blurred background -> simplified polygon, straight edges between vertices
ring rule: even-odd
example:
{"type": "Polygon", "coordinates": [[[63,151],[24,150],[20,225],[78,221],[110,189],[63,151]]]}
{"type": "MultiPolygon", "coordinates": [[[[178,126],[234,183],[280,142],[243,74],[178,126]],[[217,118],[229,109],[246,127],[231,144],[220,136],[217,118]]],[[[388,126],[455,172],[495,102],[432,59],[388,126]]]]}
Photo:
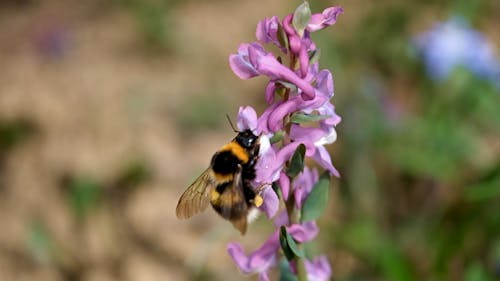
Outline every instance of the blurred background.
{"type": "MultiPolygon", "coordinates": [[[[234,119],[240,105],[252,105],[263,112],[265,79],[239,80],[228,67],[228,54],[235,52],[239,43],[253,41],[256,23],[265,17],[290,14],[301,1],[227,0],[200,1],[122,0],[106,1],[6,0],[0,1],[0,280],[145,280],[257,280],[239,273],[224,249],[228,241],[240,241],[248,250],[258,248],[272,229],[263,217],[253,224],[244,238],[211,210],[184,222],[176,219],[174,211],[179,195],[207,167],[212,154],[235,135],[225,119],[226,112],[234,119]]],[[[314,13],[332,5],[343,5],[345,12],[335,25],[313,36],[322,51],[321,65],[334,73],[336,110],[344,119],[338,127],[338,141],[330,147],[333,161],[343,176],[333,182],[329,211],[320,219],[320,238],[306,248],[311,254],[326,253],[333,264],[334,280],[389,280],[400,281],[437,280],[500,281],[500,52],[500,0],[310,1],[314,13]]]]}

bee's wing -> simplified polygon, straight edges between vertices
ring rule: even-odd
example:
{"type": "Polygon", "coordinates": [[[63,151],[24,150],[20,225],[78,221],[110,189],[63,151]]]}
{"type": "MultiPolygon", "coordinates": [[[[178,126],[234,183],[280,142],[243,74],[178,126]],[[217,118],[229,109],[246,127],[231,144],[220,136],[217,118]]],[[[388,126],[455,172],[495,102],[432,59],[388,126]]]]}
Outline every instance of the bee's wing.
{"type": "Polygon", "coordinates": [[[231,202],[227,205],[232,206],[232,208],[223,208],[221,215],[226,218],[232,218],[228,220],[230,220],[234,227],[240,231],[243,236],[246,232],[247,228],[247,212],[248,212],[243,191],[243,184],[241,176],[241,167],[240,165],[238,171],[235,173],[232,185],[228,191],[227,189],[225,196],[231,202]],[[233,219],[235,213],[240,214],[240,215],[233,219]]]}
{"type": "Polygon", "coordinates": [[[205,210],[208,205],[209,201],[210,192],[214,187],[214,182],[212,174],[210,168],[209,168],[200,175],[187,189],[180,198],[176,208],[176,213],[177,217],[181,219],[185,219],[205,210]]]}

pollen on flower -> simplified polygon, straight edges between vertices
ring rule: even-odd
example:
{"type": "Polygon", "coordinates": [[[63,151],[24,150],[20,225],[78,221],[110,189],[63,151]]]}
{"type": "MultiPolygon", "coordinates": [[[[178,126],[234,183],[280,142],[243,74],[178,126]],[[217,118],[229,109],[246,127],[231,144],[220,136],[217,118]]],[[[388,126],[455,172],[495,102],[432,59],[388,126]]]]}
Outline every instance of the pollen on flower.
{"type": "Polygon", "coordinates": [[[262,196],[258,195],[256,195],[254,199],[254,204],[256,207],[260,207],[263,203],[263,199],[262,196]]]}

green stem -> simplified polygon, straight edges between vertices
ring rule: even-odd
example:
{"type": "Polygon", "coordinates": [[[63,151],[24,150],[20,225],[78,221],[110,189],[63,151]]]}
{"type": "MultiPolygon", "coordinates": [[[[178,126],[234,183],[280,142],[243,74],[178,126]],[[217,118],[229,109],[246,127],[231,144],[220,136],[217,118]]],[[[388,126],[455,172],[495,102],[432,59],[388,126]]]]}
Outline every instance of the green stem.
{"type": "MultiPolygon", "coordinates": [[[[298,281],[308,281],[307,272],[305,267],[305,263],[303,258],[297,257],[296,256],[297,271],[297,275],[298,281]]],[[[302,245],[299,245],[300,250],[302,250],[302,245]]]]}
{"type": "MultiPolygon", "coordinates": [[[[295,206],[295,200],[294,195],[290,194],[288,199],[285,203],[289,220],[289,225],[297,224],[300,223],[300,214],[295,206]]],[[[295,258],[297,269],[297,277],[298,281],[308,281],[307,274],[305,267],[305,263],[303,258],[296,256],[295,258]]],[[[287,116],[284,121],[285,132],[285,136],[283,140],[283,146],[290,142],[289,136],[290,134],[291,124],[289,121],[290,116],[287,116]]],[[[297,60],[297,58],[293,55],[291,55],[290,62],[290,69],[294,70],[297,60]]],[[[290,92],[291,90],[287,89],[284,97],[284,101],[288,100],[290,92]]],[[[298,247],[302,252],[303,246],[297,242],[298,247]]],[[[294,184],[293,183],[293,177],[290,181],[290,185],[294,184]]]]}
{"type": "MultiPolygon", "coordinates": [[[[294,196],[290,195],[288,199],[285,203],[289,219],[289,223],[290,225],[298,223],[300,223],[300,217],[298,212],[296,208],[295,207],[295,203],[294,196]]],[[[308,281],[307,274],[305,267],[304,259],[300,257],[296,256],[295,259],[297,267],[297,275],[298,281],[308,281]]],[[[303,251],[303,247],[300,243],[296,242],[300,250],[303,251]]],[[[293,179],[290,180],[293,181],[293,179]]]]}

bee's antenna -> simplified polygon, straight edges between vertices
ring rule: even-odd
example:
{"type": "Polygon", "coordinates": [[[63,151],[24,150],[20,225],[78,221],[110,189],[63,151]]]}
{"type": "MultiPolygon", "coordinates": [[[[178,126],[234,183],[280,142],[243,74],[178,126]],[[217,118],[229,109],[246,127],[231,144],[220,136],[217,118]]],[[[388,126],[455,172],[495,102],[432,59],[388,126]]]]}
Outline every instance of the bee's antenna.
{"type": "Polygon", "coordinates": [[[226,117],[231,127],[235,133],[237,133],[240,131],[236,130],[236,128],[234,126],[234,125],[231,120],[228,114],[226,114],[226,117]]]}

